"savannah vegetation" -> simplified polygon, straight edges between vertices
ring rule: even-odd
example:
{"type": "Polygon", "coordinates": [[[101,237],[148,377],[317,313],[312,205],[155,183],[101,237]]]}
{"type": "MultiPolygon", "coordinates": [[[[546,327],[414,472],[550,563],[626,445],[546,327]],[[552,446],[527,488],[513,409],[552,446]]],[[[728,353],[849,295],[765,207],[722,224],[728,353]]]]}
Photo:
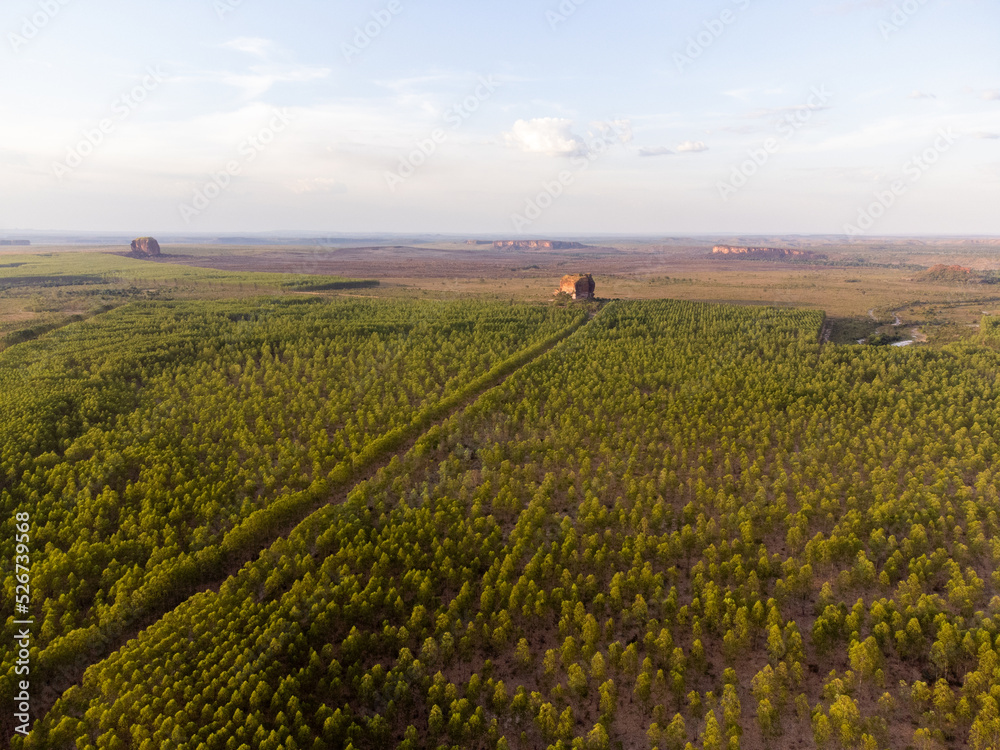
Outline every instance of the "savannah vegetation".
{"type": "Polygon", "coordinates": [[[0,253],[0,349],[36,338],[62,326],[90,318],[131,301],[177,299],[216,299],[220,297],[249,296],[271,293],[297,293],[302,294],[340,290],[360,290],[363,295],[378,287],[378,281],[350,279],[337,276],[266,273],[253,271],[231,272],[137,259],[119,254],[91,252],[36,252],[31,254],[0,253]]]}

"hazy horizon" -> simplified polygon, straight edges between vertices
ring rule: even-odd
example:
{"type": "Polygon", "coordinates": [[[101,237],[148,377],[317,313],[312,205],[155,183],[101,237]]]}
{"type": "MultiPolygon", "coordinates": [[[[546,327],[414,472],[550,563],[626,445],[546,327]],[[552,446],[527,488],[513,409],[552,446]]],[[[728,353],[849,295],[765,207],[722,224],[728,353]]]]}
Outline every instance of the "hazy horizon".
{"type": "MultiPolygon", "coordinates": [[[[296,230],[243,231],[236,230],[213,232],[155,231],[146,233],[169,245],[195,245],[223,241],[226,245],[239,246],[238,240],[247,240],[250,245],[294,247],[297,243],[312,244],[344,245],[403,243],[444,245],[474,240],[485,241],[508,240],[528,241],[533,240],[654,244],[716,243],[721,244],[766,242],[792,244],[837,244],[860,247],[885,243],[916,241],[935,243],[988,241],[1000,243],[1000,234],[873,234],[846,240],[841,234],[762,232],[647,233],[607,232],[583,233],[563,232],[518,234],[512,231],[455,233],[443,232],[385,232],[362,230],[353,232],[296,230]]],[[[33,247],[84,247],[126,243],[141,235],[135,231],[119,230],[39,230],[27,228],[0,229],[0,240],[30,240],[33,247]]],[[[18,252],[18,246],[0,246],[0,253],[18,252]]]]}

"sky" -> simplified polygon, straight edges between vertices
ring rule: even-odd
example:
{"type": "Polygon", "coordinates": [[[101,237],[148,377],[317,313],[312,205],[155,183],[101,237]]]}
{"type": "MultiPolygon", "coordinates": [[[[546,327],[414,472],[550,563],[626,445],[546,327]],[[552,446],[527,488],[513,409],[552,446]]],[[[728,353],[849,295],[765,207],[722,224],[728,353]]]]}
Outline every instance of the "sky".
{"type": "Polygon", "coordinates": [[[841,234],[851,237],[903,234],[1000,235],[1000,4],[993,0],[369,0],[350,3],[302,0],[5,0],[0,21],[0,233],[18,230],[223,233],[289,231],[328,233],[433,233],[537,237],[595,234],[841,234]]]}

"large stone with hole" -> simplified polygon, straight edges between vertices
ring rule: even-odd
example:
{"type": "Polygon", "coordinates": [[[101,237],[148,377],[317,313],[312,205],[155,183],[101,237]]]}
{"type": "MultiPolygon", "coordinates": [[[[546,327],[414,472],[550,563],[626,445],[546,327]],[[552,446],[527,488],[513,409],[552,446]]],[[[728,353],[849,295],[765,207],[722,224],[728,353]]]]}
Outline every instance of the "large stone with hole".
{"type": "Polygon", "coordinates": [[[159,257],[161,254],[161,249],[157,239],[150,237],[142,237],[134,240],[131,244],[131,250],[132,254],[142,257],[159,257]]]}
{"type": "Polygon", "coordinates": [[[584,274],[580,275],[568,275],[563,277],[561,283],[560,287],[555,293],[556,295],[563,293],[570,295],[573,299],[593,299],[596,288],[596,284],[591,274],[584,274]]]}

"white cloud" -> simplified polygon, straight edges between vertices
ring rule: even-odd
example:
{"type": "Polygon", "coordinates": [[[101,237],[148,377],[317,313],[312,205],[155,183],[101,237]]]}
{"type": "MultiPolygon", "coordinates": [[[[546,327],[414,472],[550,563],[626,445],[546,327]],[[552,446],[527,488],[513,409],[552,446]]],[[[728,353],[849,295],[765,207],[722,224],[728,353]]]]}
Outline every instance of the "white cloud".
{"type": "Polygon", "coordinates": [[[828,152],[850,153],[865,149],[874,149],[889,146],[897,147],[902,143],[910,143],[916,146],[926,142],[930,133],[932,140],[935,130],[942,127],[952,127],[957,125],[951,117],[937,115],[920,117],[888,117],[873,121],[852,130],[844,130],[809,146],[808,150],[815,153],[828,152]]]}
{"type": "Polygon", "coordinates": [[[739,89],[735,89],[723,92],[724,95],[743,101],[748,101],[756,93],[756,89],[748,87],[739,89]]]}
{"type": "Polygon", "coordinates": [[[1000,134],[995,133],[991,132],[984,132],[980,131],[973,134],[974,137],[980,139],[1000,139],[1000,134]]]}
{"type": "Polygon", "coordinates": [[[1000,90],[995,89],[989,90],[983,92],[981,96],[983,99],[991,101],[1000,101],[1000,90]]]}
{"type": "Polygon", "coordinates": [[[638,152],[640,157],[653,157],[669,155],[674,155],[675,151],[674,150],[664,146],[657,146],[653,147],[641,147],[638,152]]]}
{"type": "Polygon", "coordinates": [[[888,7],[890,4],[890,0],[850,0],[837,4],[828,4],[817,8],[817,13],[827,13],[846,14],[867,9],[888,7]]]}
{"type": "Polygon", "coordinates": [[[342,194],[348,192],[347,186],[342,182],[333,178],[316,177],[307,179],[300,179],[288,184],[287,188],[296,194],[319,193],[333,194],[338,193],[342,194]]]}
{"type": "Polygon", "coordinates": [[[373,82],[377,85],[393,91],[398,94],[408,95],[418,93],[423,93],[430,89],[445,88],[449,89],[463,85],[468,85],[469,79],[468,75],[462,72],[452,71],[437,71],[429,73],[389,79],[380,79],[373,82]]]}
{"type": "Polygon", "coordinates": [[[684,153],[694,153],[707,151],[709,148],[703,141],[685,141],[677,146],[677,151],[684,153]]]}
{"type": "Polygon", "coordinates": [[[600,136],[606,140],[614,140],[624,144],[630,143],[633,139],[633,134],[631,121],[627,119],[620,119],[611,121],[603,121],[592,123],[591,126],[600,136]]]}
{"type": "Polygon", "coordinates": [[[907,97],[910,99],[937,99],[936,95],[926,92],[919,90],[915,90],[907,97]]]}
{"type": "Polygon", "coordinates": [[[739,134],[740,135],[750,135],[765,132],[770,132],[770,128],[759,124],[755,124],[753,125],[732,125],[719,128],[722,132],[739,134]]]}
{"type": "Polygon", "coordinates": [[[277,83],[300,83],[323,79],[329,76],[331,72],[330,68],[311,66],[294,66],[252,66],[249,73],[235,73],[231,72],[207,73],[196,77],[201,80],[219,83],[241,89],[247,98],[252,99],[265,93],[277,83]]]}
{"type": "Polygon", "coordinates": [[[506,144],[527,153],[544,154],[550,156],[576,156],[586,154],[588,149],[584,139],[573,132],[573,122],[567,119],[555,118],[539,118],[530,120],[518,120],[514,125],[512,131],[504,134],[506,144]]]}
{"type": "Polygon", "coordinates": [[[746,119],[759,119],[777,117],[790,114],[796,114],[802,112],[810,112],[825,111],[833,108],[829,105],[821,105],[811,106],[807,104],[800,104],[788,106],[769,108],[759,108],[742,116],[746,119]]]}
{"type": "Polygon", "coordinates": [[[273,49],[274,44],[271,40],[255,37],[241,37],[229,41],[220,46],[224,48],[249,54],[261,57],[267,57],[269,52],[273,49]]]}

